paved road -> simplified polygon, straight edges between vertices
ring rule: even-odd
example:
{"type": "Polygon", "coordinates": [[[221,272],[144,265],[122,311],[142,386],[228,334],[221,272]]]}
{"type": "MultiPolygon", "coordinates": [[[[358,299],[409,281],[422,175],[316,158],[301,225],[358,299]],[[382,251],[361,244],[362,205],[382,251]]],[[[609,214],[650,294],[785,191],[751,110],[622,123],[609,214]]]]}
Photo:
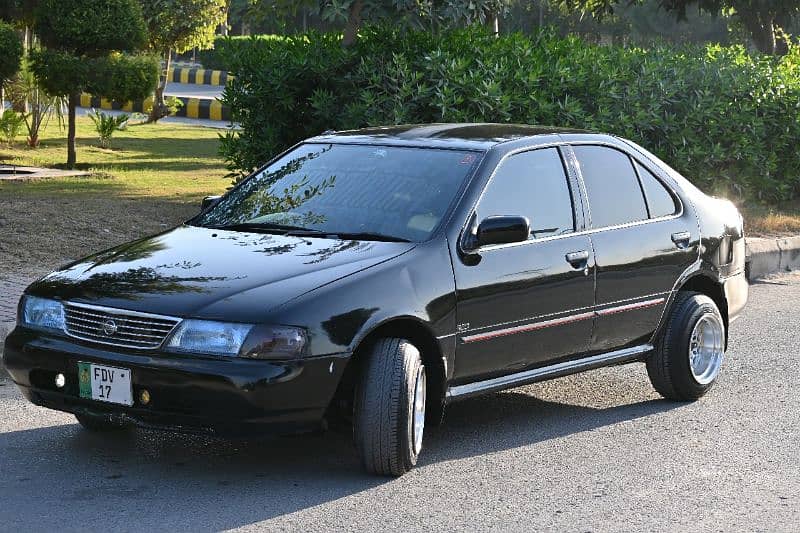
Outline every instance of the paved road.
{"type": "Polygon", "coordinates": [[[176,96],[194,98],[217,98],[221,96],[223,87],[221,86],[194,84],[168,83],[165,91],[165,95],[172,96],[176,96]]]}
{"type": "MultiPolygon", "coordinates": [[[[183,117],[170,116],[160,119],[159,123],[168,123],[203,127],[217,129],[231,129],[231,121],[221,121],[205,119],[199,119],[183,117]]],[[[89,108],[77,108],[76,112],[80,117],[93,111],[89,108]]],[[[125,113],[126,114],[131,114],[126,112],[115,110],[102,110],[103,113],[109,114],[114,116],[125,113]]],[[[239,124],[234,124],[233,129],[239,129],[239,124]]]]}
{"type": "Polygon", "coordinates": [[[452,405],[444,427],[429,435],[419,468],[398,481],[361,475],[346,435],[334,433],[257,442],[229,442],[139,430],[107,437],[83,433],[70,417],[28,405],[7,381],[0,388],[0,530],[211,530],[231,528],[306,531],[360,530],[673,531],[797,531],[800,514],[800,406],[797,334],[800,330],[800,275],[794,274],[755,284],[746,314],[732,329],[732,347],[720,382],[708,397],[693,405],[661,401],[653,392],[640,365],[605,369],[452,405]]]}

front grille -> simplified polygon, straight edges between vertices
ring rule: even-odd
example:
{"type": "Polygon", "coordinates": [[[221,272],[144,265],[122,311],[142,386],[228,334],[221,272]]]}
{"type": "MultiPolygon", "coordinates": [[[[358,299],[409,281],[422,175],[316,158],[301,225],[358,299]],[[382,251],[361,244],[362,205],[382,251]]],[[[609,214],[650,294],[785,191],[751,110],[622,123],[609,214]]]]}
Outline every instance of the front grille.
{"type": "Polygon", "coordinates": [[[180,320],[176,318],[137,312],[114,309],[83,304],[64,303],[66,331],[71,337],[102,344],[139,349],[153,349],[159,347],[180,320]]]}

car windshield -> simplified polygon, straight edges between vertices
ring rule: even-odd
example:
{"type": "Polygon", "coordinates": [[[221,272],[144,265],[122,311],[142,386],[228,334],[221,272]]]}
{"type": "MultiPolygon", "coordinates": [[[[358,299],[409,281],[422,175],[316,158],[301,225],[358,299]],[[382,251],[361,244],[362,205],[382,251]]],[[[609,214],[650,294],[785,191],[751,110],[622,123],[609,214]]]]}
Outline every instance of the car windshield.
{"type": "Polygon", "coordinates": [[[283,231],[287,233],[329,235],[375,240],[426,241],[438,226],[459,189],[479,158],[477,153],[457,150],[365,145],[325,144],[303,144],[251,177],[224,197],[215,206],[192,221],[195,225],[251,231],[283,231]]]}

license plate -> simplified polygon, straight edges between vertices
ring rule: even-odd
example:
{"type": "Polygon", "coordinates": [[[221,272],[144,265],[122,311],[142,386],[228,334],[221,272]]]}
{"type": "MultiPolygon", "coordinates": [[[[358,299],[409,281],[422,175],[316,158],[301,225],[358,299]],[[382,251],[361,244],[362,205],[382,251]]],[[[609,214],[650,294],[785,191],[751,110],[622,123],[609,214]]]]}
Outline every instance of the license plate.
{"type": "Polygon", "coordinates": [[[80,390],[80,397],[100,401],[130,406],[133,405],[131,378],[131,373],[129,369],[91,363],[79,362],[78,367],[80,390]]]}

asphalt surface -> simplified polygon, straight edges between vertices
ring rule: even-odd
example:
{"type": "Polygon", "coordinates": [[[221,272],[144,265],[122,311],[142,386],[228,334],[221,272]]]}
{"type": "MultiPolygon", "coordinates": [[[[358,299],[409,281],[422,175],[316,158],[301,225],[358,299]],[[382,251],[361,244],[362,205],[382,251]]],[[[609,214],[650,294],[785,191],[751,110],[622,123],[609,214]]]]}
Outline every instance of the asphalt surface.
{"type": "Polygon", "coordinates": [[[800,381],[798,337],[800,330],[800,275],[793,273],[754,284],[746,313],[732,328],[731,347],[719,382],[709,395],[693,405],[661,401],[650,387],[642,364],[605,369],[451,405],[444,427],[428,432],[419,468],[397,480],[362,475],[346,433],[335,433],[248,442],[232,442],[139,430],[104,436],[83,432],[70,416],[28,405],[8,380],[0,381],[0,530],[207,530],[230,529],[284,531],[422,530],[607,531],[797,531],[800,523],[800,381]]]}
{"type": "MultiPolygon", "coordinates": [[[[159,123],[168,123],[186,125],[218,129],[240,129],[239,124],[233,124],[229,121],[221,121],[206,119],[198,119],[185,117],[169,116],[159,120],[159,123]]],[[[101,112],[114,116],[122,114],[130,114],[130,113],[118,110],[108,110],[102,109],[101,112]]],[[[80,116],[86,115],[93,110],[90,108],[77,108],[76,113],[80,116]]]]}
{"type": "Polygon", "coordinates": [[[175,83],[169,82],[166,87],[164,94],[168,96],[208,99],[219,98],[221,95],[224,87],[222,86],[195,84],[187,84],[175,83]]]}

